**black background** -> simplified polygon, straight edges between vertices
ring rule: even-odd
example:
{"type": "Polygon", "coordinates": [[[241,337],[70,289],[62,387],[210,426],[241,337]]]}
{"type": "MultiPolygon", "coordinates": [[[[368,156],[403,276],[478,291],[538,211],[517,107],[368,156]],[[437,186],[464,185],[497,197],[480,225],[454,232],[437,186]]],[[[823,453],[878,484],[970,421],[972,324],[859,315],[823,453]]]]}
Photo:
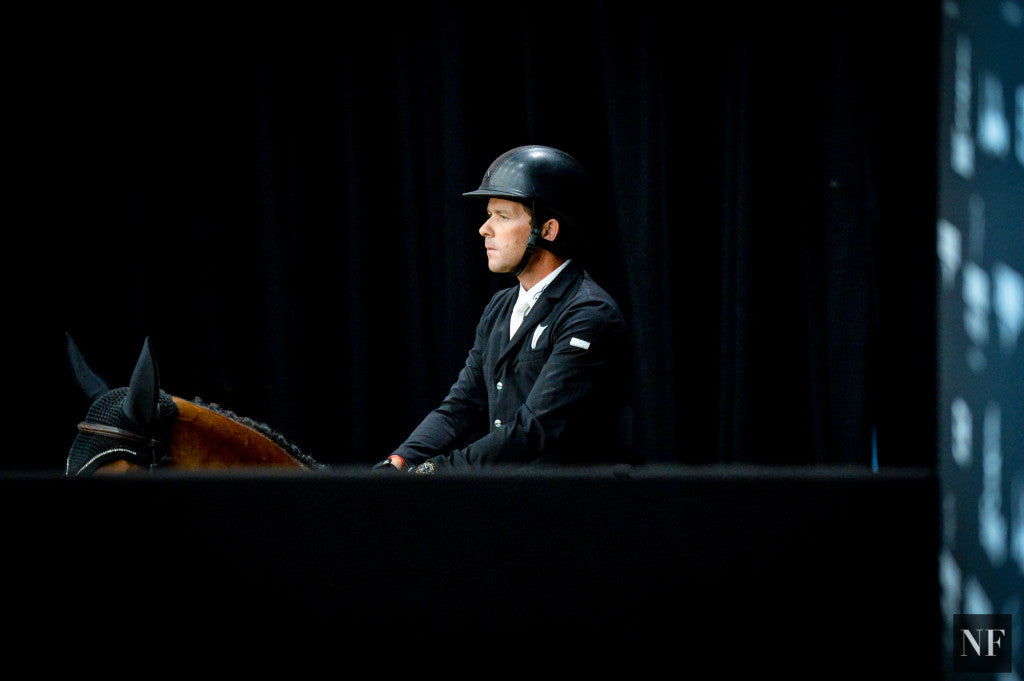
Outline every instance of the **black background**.
{"type": "Polygon", "coordinates": [[[874,1],[795,10],[757,2],[686,8],[642,3],[555,4],[528,2],[498,7],[443,2],[365,7],[338,15],[270,6],[237,14],[179,7],[143,13],[88,12],[22,17],[11,26],[20,36],[9,63],[15,174],[6,278],[11,397],[20,433],[3,466],[60,470],[84,407],[67,371],[63,334],[70,331],[92,365],[113,385],[126,384],[145,336],[151,337],[165,390],[186,398],[197,396],[269,424],[323,462],[368,464],[389,452],[444,395],[464,360],[479,313],[492,292],[513,282],[488,273],[478,234],[482,207],[463,198],[493,158],[513,145],[543,143],[569,150],[587,166],[602,191],[594,204],[602,218],[591,225],[587,269],[620,301],[635,336],[639,443],[650,462],[869,465],[875,442],[879,466],[932,466],[935,462],[934,235],[938,3],[899,5],[874,1]]]}

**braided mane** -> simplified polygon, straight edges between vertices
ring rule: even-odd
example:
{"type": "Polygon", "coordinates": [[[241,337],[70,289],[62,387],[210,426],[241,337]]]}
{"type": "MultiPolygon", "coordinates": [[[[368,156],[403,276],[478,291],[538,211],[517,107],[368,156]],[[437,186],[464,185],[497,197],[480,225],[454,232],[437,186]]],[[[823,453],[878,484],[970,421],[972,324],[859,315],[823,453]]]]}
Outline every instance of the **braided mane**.
{"type": "Polygon", "coordinates": [[[312,468],[323,468],[324,464],[320,463],[311,456],[302,451],[299,447],[290,441],[282,434],[266,424],[248,417],[241,416],[215,403],[207,403],[198,396],[189,401],[195,404],[255,430],[267,437],[297,460],[312,468]]]}

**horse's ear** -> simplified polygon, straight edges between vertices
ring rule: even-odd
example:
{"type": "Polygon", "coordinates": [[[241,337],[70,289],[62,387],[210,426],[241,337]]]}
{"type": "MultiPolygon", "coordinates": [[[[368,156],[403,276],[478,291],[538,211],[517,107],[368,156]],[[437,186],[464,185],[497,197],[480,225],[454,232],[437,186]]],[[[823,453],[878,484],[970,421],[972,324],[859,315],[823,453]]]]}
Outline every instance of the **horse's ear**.
{"type": "Polygon", "coordinates": [[[66,332],[67,350],[73,374],[79,386],[89,401],[95,400],[99,396],[109,391],[109,387],[87,364],[81,352],[73,340],[70,334],[66,332]]]}
{"type": "Polygon", "coordinates": [[[132,421],[148,430],[156,425],[158,413],[159,394],[160,390],[157,366],[150,348],[149,337],[145,341],[130,382],[128,394],[122,406],[123,411],[132,421]]]}

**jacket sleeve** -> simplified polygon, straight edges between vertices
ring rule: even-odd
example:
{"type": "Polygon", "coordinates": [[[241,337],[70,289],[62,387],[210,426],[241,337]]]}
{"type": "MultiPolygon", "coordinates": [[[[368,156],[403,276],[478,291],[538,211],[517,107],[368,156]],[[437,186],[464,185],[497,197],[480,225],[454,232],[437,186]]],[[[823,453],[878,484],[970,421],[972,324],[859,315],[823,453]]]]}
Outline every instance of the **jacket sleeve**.
{"type": "Polygon", "coordinates": [[[481,424],[486,423],[487,409],[487,396],[484,384],[482,364],[483,350],[488,330],[484,322],[489,316],[486,310],[477,327],[475,340],[460,374],[441,404],[427,415],[400,446],[392,454],[402,457],[408,465],[415,465],[439,454],[448,452],[466,443],[467,439],[479,435],[481,424]]]}
{"type": "Polygon", "coordinates": [[[617,308],[600,299],[591,299],[569,307],[552,328],[551,350],[524,402],[517,410],[511,423],[505,423],[467,446],[434,457],[429,460],[437,469],[474,467],[498,464],[525,464],[538,461],[567,462],[579,456],[579,443],[594,441],[594,434],[608,433],[609,405],[615,403],[622,385],[619,381],[626,341],[625,325],[617,308]]]}

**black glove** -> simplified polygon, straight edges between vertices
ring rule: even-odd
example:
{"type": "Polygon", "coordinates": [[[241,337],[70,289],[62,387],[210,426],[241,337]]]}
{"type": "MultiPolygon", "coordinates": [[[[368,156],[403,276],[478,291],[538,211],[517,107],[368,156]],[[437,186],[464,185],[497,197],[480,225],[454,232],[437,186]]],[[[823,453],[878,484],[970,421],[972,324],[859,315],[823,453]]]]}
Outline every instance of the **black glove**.
{"type": "Polygon", "coordinates": [[[400,470],[391,463],[390,458],[388,458],[372,466],[371,471],[376,472],[400,472],[400,470]]]}

